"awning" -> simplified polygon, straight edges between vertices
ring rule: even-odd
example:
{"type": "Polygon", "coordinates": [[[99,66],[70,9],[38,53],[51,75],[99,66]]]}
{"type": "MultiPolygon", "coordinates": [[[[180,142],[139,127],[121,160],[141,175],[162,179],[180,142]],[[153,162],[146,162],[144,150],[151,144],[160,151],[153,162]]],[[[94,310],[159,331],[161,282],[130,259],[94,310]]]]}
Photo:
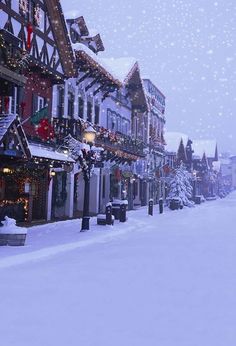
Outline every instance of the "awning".
{"type": "Polygon", "coordinates": [[[34,144],[30,143],[32,144],[29,144],[29,149],[33,157],[44,158],[54,161],[61,161],[65,162],[74,163],[75,161],[68,155],[64,153],[62,153],[41,145],[34,144]]]}

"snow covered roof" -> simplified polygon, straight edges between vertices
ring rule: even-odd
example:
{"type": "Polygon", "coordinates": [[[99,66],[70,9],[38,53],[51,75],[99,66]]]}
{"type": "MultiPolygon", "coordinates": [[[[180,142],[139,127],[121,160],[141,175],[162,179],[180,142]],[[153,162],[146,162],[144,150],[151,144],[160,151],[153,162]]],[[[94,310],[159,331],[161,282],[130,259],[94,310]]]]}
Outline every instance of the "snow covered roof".
{"type": "Polygon", "coordinates": [[[31,143],[29,145],[29,149],[32,155],[32,156],[37,157],[45,158],[57,161],[64,161],[71,162],[75,162],[73,159],[66,154],[59,152],[56,151],[52,149],[45,147],[44,146],[31,143]]]}
{"type": "Polygon", "coordinates": [[[20,122],[18,118],[15,114],[0,114],[0,145],[4,140],[4,139],[8,134],[8,132],[12,129],[13,129],[15,136],[16,136],[22,151],[25,156],[25,157],[30,158],[31,156],[28,146],[28,142],[24,131],[20,122]]]}
{"type": "Polygon", "coordinates": [[[72,45],[73,49],[78,52],[82,52],[84,55],[84,57],[90,59],[91,63],[95,63],[107,76],[121,86],[121,82],[113,73],[109,67],[109,66],[104,63],[103,59],[99,57],[94,53],[87,47],[83,44],[79,43],[75,43],[73,44],[72,45]]]}
{"type": "Polygon", "coordinates": [[[135,58],[131,57],[123,57],[119,58],[101,58],[101,59],[105,65],[113,75],[123,83],[127,83],[126,82],[130,73],[137,61],[135,58]]]}
{"type": "Polygon", "coordinates": [[[7,132],[9,128],[16,119],[16,116],[12,114],[8,114],[10,115],[0,115],[0,143],[7,132]]]}
{"type": "Polygon", "coordinates": [[[220,161],[222,165],[230,165],[231,164],[231,160],[228,158],[220,158],[220,161]]]}
{"type": "Polygon", "coordinates": [[[178,151],[181,140],[182,138],[184,146],[186,146],[189,138],[186,134],[178,132],[165,132],[165,135],[164,135],[166,143],[166,151],[171,152],[176,152],[178,151]]]}
{"type": "Polygon", "coordinates": [[[133,67],[134,69],[137,65],[137,61],[135,58],[129,57],[123,57],[115,59],[116,58],[103,58],[99,57],[83,44],[81,43],[72,43],[72,46],[75,51],[82,51],[88,55],[91,58],[106,71],[116,80],[121,84],[125,84],[128,79],[131,72],[132,73],[133,67]]]}
{"type": "Polygon", "coordinates": [[[221,162],[219,161],[213,161],[212,166],[213,164],[213,168],[216,172],[220,172],[221,164],[221,162]]]}
{"type": "Polygon", "coordinates": [[[217,144],[216,140],[193,140],[192,147],[192,148],[194,151],[193,156],[196,157],[202,158],[202,157],[205,151],[205,153],[207,158],[214,158],[215,156],[217,145],[217,144]]]}

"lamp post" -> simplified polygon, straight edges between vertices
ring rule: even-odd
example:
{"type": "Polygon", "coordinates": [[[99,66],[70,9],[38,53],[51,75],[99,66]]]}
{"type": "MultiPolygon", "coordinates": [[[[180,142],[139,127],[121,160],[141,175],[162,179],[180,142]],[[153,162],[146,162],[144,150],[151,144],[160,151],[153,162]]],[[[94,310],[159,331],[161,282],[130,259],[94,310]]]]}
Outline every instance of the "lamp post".
{"type": "Polygon", "coordinates": [[[83,159],[84,159],[86,163],[82,167],[84,182],[84,199],[83,210],[82,223],[81,232],[83,232],[89,230],[89,219],[90,221],[89,212],[89,203],[90,185],[90,181],[91,169],[94,161],[93,154],[92,150],[91,149],[94,142],[96,136],[96,132],[92,126],[89,126],[88,128],[84,130],[83,134],[83,138],[90,147],[89,151],[84,150],[83,155],[83,159]]]}

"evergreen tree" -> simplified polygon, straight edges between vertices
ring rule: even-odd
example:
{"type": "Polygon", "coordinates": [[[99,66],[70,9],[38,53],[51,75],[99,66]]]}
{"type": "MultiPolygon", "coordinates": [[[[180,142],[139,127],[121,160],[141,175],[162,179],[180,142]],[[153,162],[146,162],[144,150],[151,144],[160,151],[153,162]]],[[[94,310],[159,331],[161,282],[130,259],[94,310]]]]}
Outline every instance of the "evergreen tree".
{"type": "Polygon", "coordinates": [[[180,163],[180,167],[176,168],[173,174],[169,183],[169,193],[168,195],[169,199],[178,199],[181,203],[182,205],[187,206],[193,206],[194,204],[190,199],[192,196],[192,188],[193,190],[190,180],[190,175],[188,171],[184,167],[183,163],[180,163]]]}

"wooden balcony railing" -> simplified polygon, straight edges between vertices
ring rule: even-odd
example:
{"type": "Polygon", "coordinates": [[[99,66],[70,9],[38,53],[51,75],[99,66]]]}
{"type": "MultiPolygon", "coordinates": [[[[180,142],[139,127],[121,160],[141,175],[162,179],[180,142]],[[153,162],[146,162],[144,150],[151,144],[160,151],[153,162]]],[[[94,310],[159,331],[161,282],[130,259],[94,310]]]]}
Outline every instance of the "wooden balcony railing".
{"type": "MultiPolygon", "coordinates": [[[[108,150],[115,151],[123,151],[130,154],[138,156],[143,157],[145,156],[144,151],[145,145],[141,140],[133,139],[129,136],[123,134],[119,132],[113,132],[97,125],[92,124],[97,133],[96,140],[96,145],[101,146],[108,150]]],[[[64,138],[69,134],[81,142],[82,136],[83,130],[87,127],[89,123],[87,123],[81,119],[72,119],[58,118],[54,118],[53,123],[54,131],[57,143],[62,144],[64,138]]]]}

